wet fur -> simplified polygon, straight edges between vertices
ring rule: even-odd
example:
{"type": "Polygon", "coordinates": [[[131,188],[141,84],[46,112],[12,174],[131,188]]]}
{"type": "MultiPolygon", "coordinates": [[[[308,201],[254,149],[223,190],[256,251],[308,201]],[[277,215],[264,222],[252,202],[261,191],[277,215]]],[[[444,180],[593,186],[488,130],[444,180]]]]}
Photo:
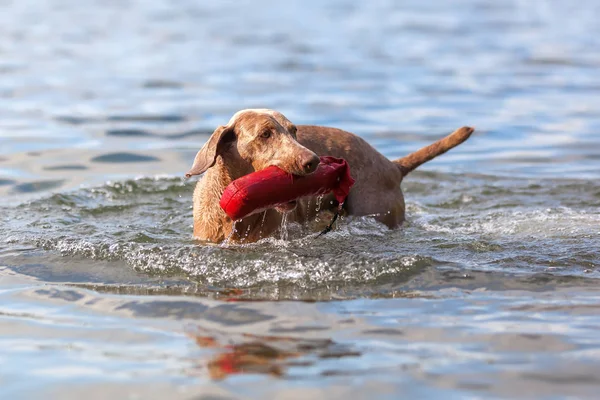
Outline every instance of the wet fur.
{"type": "MultiPolygon", "coordinates": [[[[389,160],[358,136],[340,129],[305,125],[296,126],[275,110],[243,110],[235,114],[227,125],[219,127],[199,152],[187,177],[205,173],[196,186],[193,197],[194,236],[199,239],[212,242],[220,242],[228,238],[236,241],[253,242],[276,232],[281,227],[282,214],[274,209],[247,217],[235,224],[236,232],[232,233],[233,222],[219,206],[219,200],[226,186],[237,178],[275,164],[286,172],[302,175],[312,172],[314,168],[308,168],[315,156],[329,155],[346,159],[356,182],[344,206],[345,212],[350,215],[363,216],[369,215],[391,228],[399,227],[405,219],[405,204],[400,185],[405,176],[420,165],[447,151],[468,139],[473,131],[471,127],[462,127],[446,137],[403,158],[393,161],[389,160]],[[264,137],[267,130],[269,137],[264,137]]],[[[288,220],[304,224],[314,220],[317,215],[317,198],[299,199],[297,207],[288,214],[288,220]]],[[[321,198],[320,212],[330,213],[339,206],[332,195],[321,198]]]]}

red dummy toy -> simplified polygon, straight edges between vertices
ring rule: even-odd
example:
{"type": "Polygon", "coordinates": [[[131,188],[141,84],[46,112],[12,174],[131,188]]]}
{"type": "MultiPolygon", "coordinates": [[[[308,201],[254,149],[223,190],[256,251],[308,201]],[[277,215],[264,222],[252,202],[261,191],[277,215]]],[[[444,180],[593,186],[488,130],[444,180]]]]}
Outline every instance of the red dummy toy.
{"type": "Polygon", "coordinates": [[[220,206],[233,221],[237,220],[279,205],[288,203],[302,197],[321,195],[333,192],[340,205],[344,202],[354,182],[350,174],[349,167],[345,160],[327,156],[323,156],[317,169],[311,174],[304,176],[298,176],[289,174],[277,167],[273,166],[244,176],[231,182],[226,188],[220,200],[220,206]]]}

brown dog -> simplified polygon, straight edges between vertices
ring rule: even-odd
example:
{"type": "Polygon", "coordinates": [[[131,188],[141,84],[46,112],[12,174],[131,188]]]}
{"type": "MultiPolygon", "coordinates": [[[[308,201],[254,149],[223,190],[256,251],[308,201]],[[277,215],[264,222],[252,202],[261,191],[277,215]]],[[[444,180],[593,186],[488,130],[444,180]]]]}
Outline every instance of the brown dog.
{"type": "Polygon", "coordinates": [[[352,176],[356,181],[343,208],[349,215],[372,216],[392,229],[404,222],[405,206],[400,184],[405,176],[420,165],[460,144],[469,138],[474,129],[469,127],[462,127],[446,137],[401,159],[390,161],[361,138],[351,133],[333,128],[314,126],[296,126],[279,112],[265,109],[250,109],[237,112],[225,126],[218,127],[196,156],[192,167],[185,177],[207,173],[197,184],[193,197],[194,236],[199,239],[214,242],[220,242],[228,238],[237,241],[255,241],[271,235],[280,228],[284,212],[288,213],[288,221],[294,221],[302,224],[315,219],[319,212],[335,210],[338,204],[332,195],[321,197],[319,205],[316,198],[305,198],[280,207],[249,216],[235,223],[226,215],[219,205],[220,198],[226,186],[239,177],[274,165],[291,174],[304,175],[314,172],[319,162],[318,156],[327,155],[345,159],[349,165],[352,176]]]}

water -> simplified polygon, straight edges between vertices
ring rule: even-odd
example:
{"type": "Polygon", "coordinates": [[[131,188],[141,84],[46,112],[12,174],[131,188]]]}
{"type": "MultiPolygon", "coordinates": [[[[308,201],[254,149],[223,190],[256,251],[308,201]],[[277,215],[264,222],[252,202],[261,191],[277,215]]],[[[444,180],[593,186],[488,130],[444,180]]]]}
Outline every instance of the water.
{"type": "Polygon", "coordinates": [[[204,2],[182,1],[81,2],[56,0],[52,2],[0,1],[0,323],[0,390],[5,398],[245,398],[333,398],[596,397],[600,384],[600,298],[599,283],[600,211],[600,140],[599,5],[590,0],[571,5],[557,0],[354,2],[204,2]],[[389,231],[368,218],[342,218],[334,231],[318,238],[293,224],[286,224],[287,241],[277,237],[248,245],[207,246],[192,241],[191,198],[194,184],[181,178],[209,134],[237,110],[249,107],[275,107],[296,123],[331,125],[356,132],[390,158],[402,156],[465,124],[478,127],[471,140],[411,174],[403,184],[407,205],[407,222],[401,230],[389,231]]]}

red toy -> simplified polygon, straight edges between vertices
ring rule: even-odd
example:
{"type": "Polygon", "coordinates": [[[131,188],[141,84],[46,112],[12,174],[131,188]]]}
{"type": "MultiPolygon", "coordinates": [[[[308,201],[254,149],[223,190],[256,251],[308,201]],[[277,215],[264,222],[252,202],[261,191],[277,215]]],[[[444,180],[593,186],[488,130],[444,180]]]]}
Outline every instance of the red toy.
{"type": "Polygon", "coordinates": [[[273,166],[267,168],[242,177],[231,182],[226,188],[220,200],[220,206],[233,221],[238,220],[255,213],[260,212],[278,205],[285,204],[302,197],[327,194],[332,191],[340,205],[344,202],[354,182],[350,174],[349,167],[345,160],[329,156],[322,156],[315,172],[305,176],[298,176],[289,174],[277,167],[273,166]]]}

